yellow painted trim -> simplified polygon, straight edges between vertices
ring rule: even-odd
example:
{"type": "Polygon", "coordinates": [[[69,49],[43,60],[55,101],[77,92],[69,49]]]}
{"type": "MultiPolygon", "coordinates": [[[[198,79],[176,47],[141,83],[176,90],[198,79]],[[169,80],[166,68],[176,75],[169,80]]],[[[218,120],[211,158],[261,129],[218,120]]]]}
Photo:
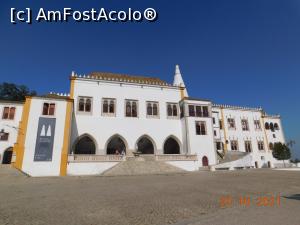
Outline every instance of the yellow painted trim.
{"type": "Polygon", "coordinates": [[[70,83],[70,98],[73,99],[74,99],[74,90],[75,82],[75,78],[71,78],[70,83]]]}
{"type": "Polygon", "coordinates": [[[23,162],[25,147],[25,142],[27,129],[29,117],[30,108],[31,104],[31,97],[26,97],[26,99],[23,108],[22,116],[21,120],[19,124],[19,128],[18,133],[17,140],[14,146],[13,151],[16,157],[16,161],[13,164],[14,167],[20,170],[22,170],[22,166],[23,162]]]}
{"type": "Polygon", "coordinates": [[[226,154],[228,149],[227,142],[227,137],[225,125],[224,115],[223,108],[221,108],[221,113],[222,121],[222,125],[224,133],[224,137],[225,141],[224,146],[224,153],[226,154]]]}
{"type": "Polygon", "coordinates": [[[267,137],[267,133],[266,132],[264,118],[262,113],[261,118],[262,126],[261,124],[263,131],[264,129],[264,133],[266,141],[266,146],[267,144],[266,148],[269,152],[270,151],[269,146],[269,142],[267,137]]]}
{"type": "Polygon", "coordinates": [[[185,95],[184,92],[185,88],[183,87],[181,87],[180,90],[181,99],[184,99],[185,95]]]}
{"type": "Polygon", "coordinates": [[[70,143],[71,124],[72,118],[72,114],[73,102],[70,100],[68,100],[66,108],[65,124],[64,129],[64,137],[62,150],[61,155],[60,172],[60,176],[66,176],[67,172],[67,168],[68,154],[70,143]]]}

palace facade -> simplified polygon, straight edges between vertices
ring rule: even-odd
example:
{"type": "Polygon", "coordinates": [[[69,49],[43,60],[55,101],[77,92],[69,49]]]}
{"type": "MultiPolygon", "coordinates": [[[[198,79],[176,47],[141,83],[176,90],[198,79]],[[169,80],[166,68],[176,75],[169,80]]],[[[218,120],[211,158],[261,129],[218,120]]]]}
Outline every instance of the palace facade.
{"type": "Polygon", "coordinates": [[[273,167],[281,163],[272,157],[274,142],[285,142],[280,116],[271,116],[266,114],[262,108],[250,108],[215,104],[209,100],[189,97],[188,93],[178,66],[176,66],[173,84],[169,84],[161,79],[155,78],[96,72],[85,76],[78,75],[73,72],[70,78],[70,94],[51,93],[45,96],[27,97],[24,102],[12,102],[0,101],[1,118],[0,123],[1,136],[0,140],[0,163],[12,163],[14,167],[32,176],[53,176],[101,174],[124,160],[141,159],[145,156],[150,156],[153,160],[162,161],[188,171],[193,171],[208,167],[214,169],[227,169],[273,167]]]}

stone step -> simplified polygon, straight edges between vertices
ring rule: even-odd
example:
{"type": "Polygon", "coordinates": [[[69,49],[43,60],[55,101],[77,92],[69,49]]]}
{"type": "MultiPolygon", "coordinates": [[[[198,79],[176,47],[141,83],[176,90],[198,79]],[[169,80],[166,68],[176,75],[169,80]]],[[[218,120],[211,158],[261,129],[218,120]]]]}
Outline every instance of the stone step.
{"type": "Polygon", "coordinates": [[[128,175],[135,175],[154,174],[159,174],[174,173],[183,172],[185,171],[181,169],[161,161],[144,161],[129,160],[121,162],[112,168],[104,172],[102,175],[107,176],[128,175]]]}

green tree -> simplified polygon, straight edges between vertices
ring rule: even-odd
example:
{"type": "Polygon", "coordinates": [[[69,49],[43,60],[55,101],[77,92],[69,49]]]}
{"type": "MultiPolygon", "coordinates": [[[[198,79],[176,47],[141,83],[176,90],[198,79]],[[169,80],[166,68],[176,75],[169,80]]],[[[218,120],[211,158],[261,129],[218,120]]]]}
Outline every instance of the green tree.
{"type": "Polygon", "coordinates": [[[290,150],[288,146],[279,142],[274,144],[274,148],[272,153],[274,158],[276,158],[278,160],[283,160],[284,166],[285,168],[285,164],[284,160],[287,160],[291,158],[291,154],[290,150]]]}
{"type": "Polygon", "coordinates": [[[8,83],[4,82],[5,83],[0,84],[0,98],[1,100],[5,100],[20,101],[25,100],[25,96],[35,96],[36,94],[36,92],[28,89],[30,88],[24,85],[17,85],[12,83],[8,83]]]}

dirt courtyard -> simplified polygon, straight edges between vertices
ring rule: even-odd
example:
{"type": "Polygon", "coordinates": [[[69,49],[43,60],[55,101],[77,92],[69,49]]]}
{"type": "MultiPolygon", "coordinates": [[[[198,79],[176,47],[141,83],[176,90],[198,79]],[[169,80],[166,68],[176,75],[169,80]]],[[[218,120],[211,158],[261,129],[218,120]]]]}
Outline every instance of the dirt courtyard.
{"type": "Polygon", "coordinates": [[[300,171],[277,171],[266,169],[233,171],[199,172],[181,174],[109,177],[94,176],[86,177],[70,177],[36,178],[28,177],[9,167],[0,167],[0,224],[37,225],[44,224],[67,225],[94,225],[98,224],[109,225],[148,225],[172,224],[189,225],[207,224],[211,225],[226,224],[257,224],[300,225],[300,171]]]}

